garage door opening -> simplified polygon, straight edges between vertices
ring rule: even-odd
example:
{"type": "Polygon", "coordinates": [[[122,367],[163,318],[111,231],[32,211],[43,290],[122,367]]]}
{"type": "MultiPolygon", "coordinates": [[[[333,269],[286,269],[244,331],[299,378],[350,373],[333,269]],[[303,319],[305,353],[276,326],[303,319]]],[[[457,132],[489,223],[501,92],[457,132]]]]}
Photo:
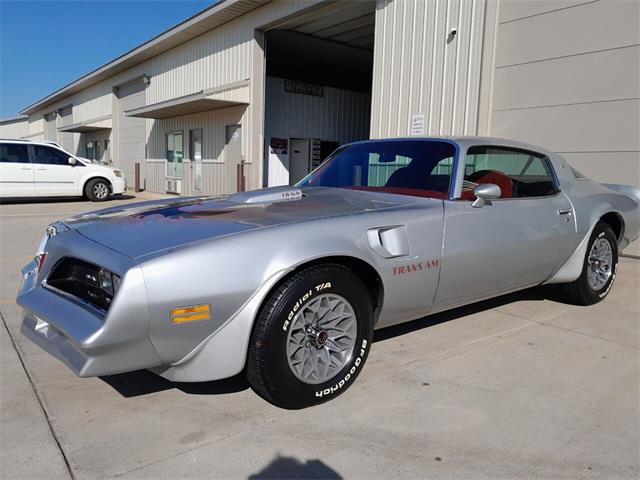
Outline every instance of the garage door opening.
{"type": "Polygon", "coordinates": [[[265,34],[266,66],[265,107],[265,186],[294,184],[320,164],[322,160],[340,145],[350,142],[369,138],[375,19],[375,0],[332,4],[290,19],[265,34]]]}

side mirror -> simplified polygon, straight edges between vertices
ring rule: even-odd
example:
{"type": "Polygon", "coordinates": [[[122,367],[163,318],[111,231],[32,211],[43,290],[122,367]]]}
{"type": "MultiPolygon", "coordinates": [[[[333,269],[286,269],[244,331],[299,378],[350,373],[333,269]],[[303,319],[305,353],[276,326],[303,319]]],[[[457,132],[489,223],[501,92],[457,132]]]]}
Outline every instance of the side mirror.
{"type": "Polygon", "coordinates": [[[488,183],[478,185],[474,190],[474,194],[476,197],[475,201],[472,203],[472,207],[477,208],[483,207],[487,202],[491,200],[500,198],[501,194],[501,190],[499,186],[495,184],[488,183]]]}
{"type": "Polygon", "coordinates": [[[75,166],[77,163],[77,159],[74,157],[69,157],[68,160],[68,164],[72,166],[75,166]]]}

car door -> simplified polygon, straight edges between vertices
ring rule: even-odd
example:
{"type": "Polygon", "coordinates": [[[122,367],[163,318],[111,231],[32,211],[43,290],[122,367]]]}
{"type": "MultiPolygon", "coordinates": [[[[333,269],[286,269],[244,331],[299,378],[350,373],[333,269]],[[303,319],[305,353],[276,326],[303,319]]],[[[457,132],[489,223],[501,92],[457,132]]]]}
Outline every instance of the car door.
{"type": "Polygon", "coordinates": [[[510,148],[480,146],[468,148],[465,159],[464,180],[461,198],[445,201],[445,216],[442,269],[435,307],[445,308],[538,284],[549,278],[570,255],[576,243],[576,231],[572,204],[559,189],[551,164],[545,156],[537,153],[510,148]],[[491,201],[479,208],[473,206],[473,187],[485,183],[497,184],[502,190],[501,198],[491,201]]]}
{"type": "Polygon", "coordinates": [[[63,151],[53,147],[41,145],[34,145],[34,161],[35,191],[38,196],[43,196],[76,195],[78,192],[77,184],[78,176],[78,168],[74,165],[69,164],[69,154],[63,151]]]}
{"type": "Polygon", "coordinates": [[[0,143],[0,196],[5,197],[34,196],[34,169],[29,157],[28,146],[26,143],[0,143]]]}

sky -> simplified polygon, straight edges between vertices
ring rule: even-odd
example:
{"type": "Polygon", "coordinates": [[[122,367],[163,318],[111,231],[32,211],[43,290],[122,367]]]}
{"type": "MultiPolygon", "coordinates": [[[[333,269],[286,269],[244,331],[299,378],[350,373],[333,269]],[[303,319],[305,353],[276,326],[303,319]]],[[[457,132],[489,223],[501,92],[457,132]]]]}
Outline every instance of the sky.
{"type": "Polygon", "coordinates": [[[20,0],[0,0],[0,119],[16,116],[20,110],[83,75],[115,58],[215,2],[187,0],[48,0],[42,1],[20,0]]]}

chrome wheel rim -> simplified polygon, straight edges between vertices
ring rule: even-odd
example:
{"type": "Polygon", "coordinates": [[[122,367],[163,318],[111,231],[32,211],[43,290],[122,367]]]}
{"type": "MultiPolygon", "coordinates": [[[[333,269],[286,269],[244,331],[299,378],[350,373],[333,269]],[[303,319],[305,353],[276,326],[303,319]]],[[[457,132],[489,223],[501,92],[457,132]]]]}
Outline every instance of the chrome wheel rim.
{"type": "Polygon", "coordinates": [[[601,290],[605,286],[612,274],[613,254],[612,246],[608,240],[604,238],[598,238],[593,244],[590,250],[588,258],[587,275],[588,283],[591,289],[595,291],[601,290]]]}
{"type": "Polygon", "coordinates": [[[108,196],[109,190],[106,184],[102,183],[97,183],[93,188],[93,194],[96,198],[100,199],[104,199],[108,196]]]}
{"type": "Polygon", "coordinates": [[[333,294],[323,294],[311,299],[302,306],[291,322],[287,337],[287,360],[292,373],[301,381],[308,384],[319,384],[328,381],[341,371],[350,360],[353,354],[357,335],[357,322],[355,313],[350,303],[341,296],[333,294]]]}

